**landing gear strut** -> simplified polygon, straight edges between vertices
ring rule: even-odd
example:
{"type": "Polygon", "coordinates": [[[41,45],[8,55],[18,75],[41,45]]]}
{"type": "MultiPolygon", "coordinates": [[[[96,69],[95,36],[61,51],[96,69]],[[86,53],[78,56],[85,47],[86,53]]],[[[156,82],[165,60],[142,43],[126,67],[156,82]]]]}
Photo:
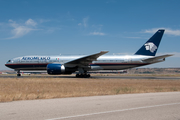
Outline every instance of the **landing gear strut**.
{"type": "Polygon", "coordinates": [[[79,78],[89,78],[90,76],[90,74],[85,74],[87,73],[83,74],[76,74],[76,77],[79,78]]]}
{"type": "Polygon", "coordinates": [[[17,72],[17,76],[21,76],[20,71],[19,69],[17,72]]]}
{"type": "Polygon", "coordinates": [[[90,76],[90,74],[87,74],[87,71],[80,67],[78,69],[79,73],[76,74],[76,77],[79,78],[89,78],[90,76]]]}

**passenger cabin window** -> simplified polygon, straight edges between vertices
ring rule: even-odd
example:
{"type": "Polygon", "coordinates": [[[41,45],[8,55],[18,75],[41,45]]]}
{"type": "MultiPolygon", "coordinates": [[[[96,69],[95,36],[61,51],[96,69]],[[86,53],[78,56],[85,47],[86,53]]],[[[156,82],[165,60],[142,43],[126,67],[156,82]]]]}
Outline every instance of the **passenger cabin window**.
{"type": "Polygon", "coordinates": [[[10,62],[11,62],[11,60],[7,61],[10,62]]]}

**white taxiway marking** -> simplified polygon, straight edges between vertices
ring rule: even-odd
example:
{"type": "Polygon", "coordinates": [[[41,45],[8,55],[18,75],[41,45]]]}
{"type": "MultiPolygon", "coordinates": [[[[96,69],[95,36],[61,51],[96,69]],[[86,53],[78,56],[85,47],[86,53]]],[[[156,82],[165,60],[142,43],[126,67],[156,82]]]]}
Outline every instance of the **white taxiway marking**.
{"type": "Polygon", "coordinates": [[[72,118],[81,117],[95,115],[104,114],[109,113],[122,112],[126,111],[135,110],[149,108],[158,107],[167,106],[180,104],[180,103],[172,103],[168,104],[164,104],[151,106],[147,106],[134,108],[125,109],[119,110],[108,111],[102,112],[92,113],[88,114],[76,115],[72,116],[62,117],[57,118],[47,119],[48,120],[56,120],[65,119],[72,118]]]}

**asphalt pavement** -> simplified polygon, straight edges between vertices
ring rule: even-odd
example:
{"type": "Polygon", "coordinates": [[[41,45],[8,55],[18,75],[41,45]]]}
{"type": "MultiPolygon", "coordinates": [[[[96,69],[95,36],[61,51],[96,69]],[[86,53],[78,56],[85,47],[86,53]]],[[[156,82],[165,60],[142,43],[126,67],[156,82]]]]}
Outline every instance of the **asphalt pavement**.
{"type": "MultiPolygon", "coordinates": [[[[122,75],[124,76],[116,75],[98,75],[100,76],[95,75],[91,75],[90,79],[91,78],[100,79],[156,79],[171,80],[180,80],[180,77],[170,77],[166,76],[168,77],[164,76],[145,76],[147,75],[141,76],[128,76],[128,75],[126,76],[122,75]]],[[[21,76],[17,77],[16,75],[3,75],[1,76],[0,77],[1,78],[76,78],[74,74],[74,76],[72,75],[60,75],[62,76],[58,75],[57,76],[55,75],[47,75],[49,76],[45,75],[46,76],[42,75],[36,75],[38,76],[29,75],[21,76]]]]}
{"type": "Polygon", "coordinates": [[[153,93],[131,94],[114,95],[102,96],[84,97],[64,98],[55,99],[39,100],[35,100],[19,101],[0,103],[0,120],[180,120],[180,92],[165,92],[163,93],[153,93]]]}

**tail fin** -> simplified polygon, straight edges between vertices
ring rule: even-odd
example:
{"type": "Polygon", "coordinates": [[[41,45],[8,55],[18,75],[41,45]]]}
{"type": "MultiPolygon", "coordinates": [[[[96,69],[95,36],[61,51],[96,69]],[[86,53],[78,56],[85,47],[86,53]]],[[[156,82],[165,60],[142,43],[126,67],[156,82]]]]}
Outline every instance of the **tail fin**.
{"type": "Polygon", "coordinates": [[[144,55],[151,56],[155,56],[158,49],[158,47],[160,43],[162,37],[165,30],[163,30],[159,29],[145,44],[134,54],[137,55],[144,55]]]}

